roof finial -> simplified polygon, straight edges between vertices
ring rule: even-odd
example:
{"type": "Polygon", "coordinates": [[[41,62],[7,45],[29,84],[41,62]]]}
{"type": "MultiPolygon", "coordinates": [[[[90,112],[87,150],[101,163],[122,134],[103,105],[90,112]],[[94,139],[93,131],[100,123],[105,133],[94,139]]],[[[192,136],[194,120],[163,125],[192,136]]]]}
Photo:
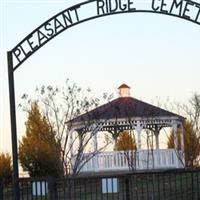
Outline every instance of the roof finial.
{"type": "Polygon", "coordinates": [[[130,87],[128,85],[124,84],[120,85],[118,88],[119,92],[119,96],[122,97],[130,97],[130,87]]]}

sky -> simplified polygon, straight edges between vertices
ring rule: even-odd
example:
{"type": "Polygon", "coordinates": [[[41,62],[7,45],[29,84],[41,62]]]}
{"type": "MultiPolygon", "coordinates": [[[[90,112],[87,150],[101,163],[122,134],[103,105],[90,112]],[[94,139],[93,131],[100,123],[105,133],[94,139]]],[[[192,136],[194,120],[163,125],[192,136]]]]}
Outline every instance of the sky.
{"type": "MultiPolygon", "coordinates": [[[[105,17],[89,21],[73,27],[60,34],[39,50],[21,65],[15,72],[16,105],[21,104],[21,96],[25,93],[34,95],[35,86],[48,85],[62,86],[67,78],[76,83],[83,88],[91,88],[97,96],[105,92],[116,94],[118,86],[123,83],[128,84],[131,88],[131,92],[132,96],[147,102],[160,98],[164,100],[169,97],[171,99],[180,102],[187,102],[194,92],[200,92],[200,63],[199,59],[200,45],[200,25],[195,24],[182,19],[169,16],[146,13],[133,13],[131,14],[123,14],[105,17]]],[[[11,151],[9,104],[7,72],[7,63],[6,52],[12,48],[35,28],[55,14],[80,1],[70,0],[0,0],[0,65],[1,63],[0,73],[0,151],[11,151]]],[[[26,116],[20,108],[16,106],[17,116],[17,123],[18,141],[24,133],[24,123],[26,116]]]]}

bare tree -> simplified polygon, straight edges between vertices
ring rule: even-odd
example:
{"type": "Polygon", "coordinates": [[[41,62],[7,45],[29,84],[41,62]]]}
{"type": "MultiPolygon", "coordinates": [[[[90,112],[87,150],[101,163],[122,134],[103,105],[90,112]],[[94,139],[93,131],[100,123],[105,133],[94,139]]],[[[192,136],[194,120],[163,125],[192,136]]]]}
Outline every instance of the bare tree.
{"type": "Polygon", "coordinates": [[[147,161],[147,167],[148,169],[151,168],[150,163],[151,165],[150,161],[152,162],[152,166],[154,169],[154,148],[153,144],[154,146],[153,139],[153,131],[152,131],[148,129],[145,130],[146,136],[147,152],[148,152],[147,154],[147,158],[146,163],[147,161]]]}
{"type": "Polygon", "coordinates": [[[159,107],[163,107],[163,108],[173,112],[175,112],[186,117],[193,125],[193,127],[195,130],[196,134],[200,137],[200,94],[198,93],[194,93],[188,101],[189,102],[185,103],[181,104],[181,103],[176,101],[172,101],[168,98],[163,102],[159,99],[158,98],[156,103],[159,107]]]}
{"type": "MultiPolygon", "coordinates": [[[[44,115],[48,121],[54,128],[56,132],[56,137],[58,141],[62,144],[62,148],[61,152],[64,171],[68,174],[71,163],[71,159],[70,154],[73,144],[77,143],[76,152],[75,168],[71,172],[78,173],[83,166],[86,160],[90,159],[92,155],[85,159],[83,153],[90,141],[94,137],[93,129],[88,135],[85,131],[80,132],[73,138],[74,142],[69,143],[70,138],[69,136],[69,132],[71,128],[68,122],[73,119],[79,115],[84,113],[88,113],[91,109],[95,108],[100,104],[100,99],[93,96],[91,89],[84,90],[80,87],[75,84],[71,84],[67,78],[67,80],[62,88],[51,86],[43,86],[35,89],[36,95],[33,99],[29,95],[25,94],[22,97],[23,102],[18,106],[22,107],[23,111],[27,111],[32,101],[36,101],[40,107],[44,115]]],[[[112,95],[107,95],[109,94],[105,93],[103,95],[102,101],[109,101],[112,97],[112,95]]],[[[105,148],[106,144],[101,148],[105,148]]],[[[93,157],[96,153],[98,152],[94,152],[93,157]]]]}
{"type": "MultiPolygon", "coordinates": [[[[71,169],[72,174],[75,175],[79,174],[86,163],[88,162],[100,152],[104,150],[112,141],[112,138],[110,137],[104,132],[104,135],[108,136],[106,138],[106,139],[101,147],[97,147],[90,152],[87,151],[87,147],[91,145],[90,143],[93,141],[94,141],[94,137],[97,137],[97,131],[98,133],[101,129],[101,125],[98,125],[98,121],[94,122],[93,121],[92,125],[84,125],[84,130],[78,130],[76,135],[74,136],[78,139],[73,139],[73,141],[71,144],[71,148],[69,148],[70,152],[72,147],[73,149],[73,155],[67,154],[69,155],[68,159],[70,163],[71,169]],[[77,144],[73,146],[74,143],[76,143],[77,144]]],[[[89,123],[89,121],[86,122],[89,123]]]]}
{"type": "Polygon", "coordinates": [[[189,101],[190,106],[185,105],[185,110],[187,114],[190,118],[190,120],[193,124],[193,126],[197,135],[198,135],[199,138],[200,136],[200,94],[195,93],[189,101]]]}
{"type": "MultiPolygon", "coordinates": [[[[184,133],[184,147],[185,163],[187,167],[194,167],[198,166],[200,151],[200,141],[198,136],[196,135],[193,124],[189,121],[185,121],[184,125],[183,123],[184,133]]],[[[180,161],[182,161],[182,155],[179,153],[181,149],[181,132],[180,128],[178,129],[177,130],[177,140],[178,138],[177,145],[177,155],[180,161]]],[[[174,135],[172,132],[168,138],[168,143],[167,141],[168,148],[174,148],[175,144],[174,143],[174,135]]]]}
{"type": "MultiPolygon", "coordinates": [[[[189,148],[190,149],[185,149],[186,152],[190,152],[191,156],[190,157],[192,158],[187,158],[190,156],[187,156],[186,160],[194,160],[195,164],[193,165],[200,165],[200,154],[196,152],[198,152],[198,150],[200,142],[200,94],[198,93],[194,93],[187,103],[182,104],[178,102],[174,102],[167,99],[165,103],[164,103],[159,100],[158,100],[157,104],[161,105],[160,106],[177,113],[187,118],[187,122],[191,124],[191,127],[192,131],[188,131],[188,130],[184,125],[183,127],[185,134],[185,148],[189,148]],[[187,143],[191,143],[192,140],[189,138],[195,138],[195,144],[191,144],[187,145],[187,143]],[[195,155],[195,159],[191,157],[194,157],[191,155],[195,155]]],[[[182,155],[179,154],[179,151],[176,152],[180,160],[181,162],[182,160],[182,155]]],[[[170,141],[170,136],[172,139],[172,135],[166,134],[170,141]]],[[[188,163],[190,164],[186,163],[188,166],[193,166],[192,162],[188,163]]]]}

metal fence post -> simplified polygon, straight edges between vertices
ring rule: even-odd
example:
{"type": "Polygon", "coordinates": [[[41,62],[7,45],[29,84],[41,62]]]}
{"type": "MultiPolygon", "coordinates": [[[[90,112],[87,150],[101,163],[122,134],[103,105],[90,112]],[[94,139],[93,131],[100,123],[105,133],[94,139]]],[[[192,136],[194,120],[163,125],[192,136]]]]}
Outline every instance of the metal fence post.
{"type": "Polygon", "coordinates": [[[55,178],[51,177],[49,177],[48,180],[48,200],[58,200],[57,189],[56,182],[55,178]]]}
{"type": "Polygon", "coordinates": [[[130,194],[129,183],[129,179],[127,176],[125,179],[125,188],[126,196],[126,200],[130,200],[130,194]]]}
{"type": "Polygon", "coordinates": [[[191,186],[192,190],[191,188],[192,192],[191,190],[192,196],[191,194],[192,197],[190,198],[194,199],[195,194],[193,193],[195,192],[194,187],[194,180],[193,175],[194,171],[192,171],[191,173],[190,171],[191,177],[191,186]]]}
{"type": "Polygon", "coordinates": [[[4,182],[0,181],[0,200],[3,200],[3,183],[4,182]]]}

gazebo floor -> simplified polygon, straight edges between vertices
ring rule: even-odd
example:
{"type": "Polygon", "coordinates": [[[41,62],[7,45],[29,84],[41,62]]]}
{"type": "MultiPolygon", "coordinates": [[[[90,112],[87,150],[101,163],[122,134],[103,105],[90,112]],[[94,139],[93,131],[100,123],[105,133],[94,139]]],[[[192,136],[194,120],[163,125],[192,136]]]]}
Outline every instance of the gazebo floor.
{"type": "Polygon", "coordinates": [[[157,173],[178,171],[182,171],[186,169],[184,168],[175,168],[177,169],[171,168],[172,169],[167,168],[163,168],[161,169],[157,169],[141,170],[122,170],[108,171],[92,172],[82,172],[77,175],[77,177],[85,177],[83,178],[90,177],[108,177],[119,176],[123,176],[133,174],[140,174],[157,173]]]}

